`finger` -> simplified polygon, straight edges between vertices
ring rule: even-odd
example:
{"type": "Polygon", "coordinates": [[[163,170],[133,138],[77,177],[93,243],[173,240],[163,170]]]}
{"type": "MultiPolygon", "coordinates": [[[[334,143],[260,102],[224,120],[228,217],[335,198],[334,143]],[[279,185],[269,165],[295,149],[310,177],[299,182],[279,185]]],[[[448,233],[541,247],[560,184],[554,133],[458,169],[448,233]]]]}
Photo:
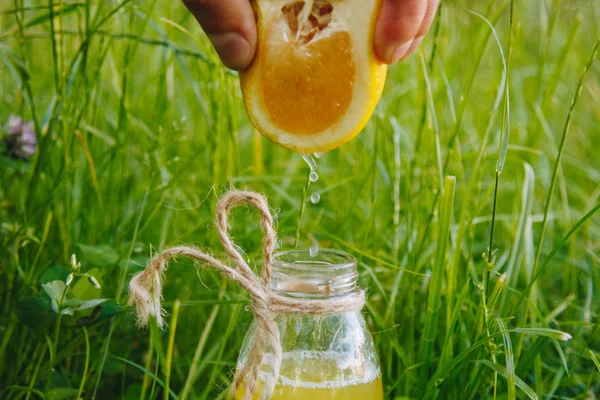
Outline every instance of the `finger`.
{"type": "Polygon", "coordinates": [[[429,0],[426,11],[424,19],[418,32],[416,37],[413,41],[409,49],[403,58],[407,57],[414,52],[415,52],[420,45],[424,37],[429,30],[431,26],[437,11],[439,0],[429,0]]]}
{"type": "Polygon", "coordinates": [[[183,0],[186,6],[198,21],[209,38],[223,63],[228,67],[235,70],[243,70],[249,65],[253,58],[256,46],[257,38],[255,17],[249,0],[183,0]]]}
{"type": "Polygon", "coordinates": [[[376,27],[375,38],[375,50],[378,57],[384,62],[390,64],[395,62],[403,58],[411,47],[413,41],[417,36],[426,13],[428,4],[427,0],[383,0],[376,27]]]}

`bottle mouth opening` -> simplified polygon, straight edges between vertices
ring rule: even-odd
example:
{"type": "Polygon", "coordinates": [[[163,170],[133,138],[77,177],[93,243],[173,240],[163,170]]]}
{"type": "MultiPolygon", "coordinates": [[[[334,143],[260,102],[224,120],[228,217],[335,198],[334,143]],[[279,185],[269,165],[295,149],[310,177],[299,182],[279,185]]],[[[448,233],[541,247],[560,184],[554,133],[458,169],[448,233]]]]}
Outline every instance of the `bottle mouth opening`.
{"type": "Polygon", "coordinates": [[[306,250],[298,250],[284,251],[274,254],[272,265],[271,289],[282,295],[298,298],[323,298],[346,295],[354,293],[358,290],[358,283],[357,260],[351,255],[343,251],[331,249],[321,249],[317,252],[306,250]]]}
{"type": "Polygon", "coordinates": [[[294,250],[278,252],[273,255],[273,264],[276,269],[301,270],[311,269],[312,270],[335,271],[350,268],[356,269],[356,258],[349,254],[340,250],[330,249],[319,249],[318,251],[306,250],[294,250]]]}

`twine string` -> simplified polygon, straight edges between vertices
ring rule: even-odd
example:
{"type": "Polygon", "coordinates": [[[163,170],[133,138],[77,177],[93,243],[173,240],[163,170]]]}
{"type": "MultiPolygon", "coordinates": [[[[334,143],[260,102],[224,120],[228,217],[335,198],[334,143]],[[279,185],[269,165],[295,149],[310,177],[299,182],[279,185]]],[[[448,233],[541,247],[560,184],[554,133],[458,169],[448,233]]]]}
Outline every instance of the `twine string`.
{"type": "Polygon", "coordinates": [[[265,351],[268,345],[272,353],[270,359],[270,372],[264,380],[260,400],[267,400],[271,398],[278,380],[283,356],[279,332],[276,321],[276,315],[280,313],[297,313],[315,315],[322,315],[361,310],[365,301],[365,296],[362,290],[342,298],[310,299],[295,299],[272,292],[269,287],[273,254],[277,247],[277,236],[273,226],[273,218],[267,201],[264,196],[250,191],[233,191],[227,192],[218,202],[216,209],[216,226],[221,245],[233,264],[232,266],[194,247],[180,246],[169,248],[156,255],[149,263],[146,268],[131,279],[129,287],[129,305],[135,304],[138,324],[143,327],[148,325],[149,316],[155,317],[159,327],[163,327],[165,312],[162,306],[162,288],[167,264],[171,259],[183,256],[212,267],[220,272],[229,279],[236,282],[249,293],[251,300],[250,305],[256,321],[256,334],[246,361],[235,374],[231,389],[232,398],[243,385],[245,390],[242,400],[251,400],[256,392],[265,351]],[[252,205],[260,211],[260,222],[264,233],[262,253],[263,262],[260,277],[255,274],[233,242],[229,234],[228,216],[232,209],[241,205],[252,205]]]}

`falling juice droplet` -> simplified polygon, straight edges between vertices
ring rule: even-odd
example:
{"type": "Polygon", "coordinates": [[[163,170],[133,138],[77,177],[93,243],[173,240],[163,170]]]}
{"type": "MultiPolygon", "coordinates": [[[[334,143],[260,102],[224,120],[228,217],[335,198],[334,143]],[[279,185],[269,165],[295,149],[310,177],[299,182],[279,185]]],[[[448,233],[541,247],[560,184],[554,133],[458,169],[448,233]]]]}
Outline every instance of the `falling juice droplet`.
{"type": "Polygon", "coordinates": [[[309,180],[313,183],[317,182],[319,178],[319,177],[316,171],[311,171],[309,175],[309,180]]]}
{"type": "Polygon", "coordinates": [[[319,252],[319,248],[317,244],[312,244],[309,249],[309,253],[311,257],[315,257],[318,253],[319,252]]]}
{"type": "Polygon", "coordinates": [[[317,152],[319,153],[314,153],[314,155],[317,159],[321,159],[324,158],[327,153],[328,152],[317,152]]]}
{"type": "Polygon", "coordinates": [[[312,204],[318,204],[320,201],[320,194],[317,192],[315,192],[311,194],[310,199],[312,204]]]}
{"type": "Polygon", "coordinates": [[[302,157],[306,163],[307,163],[310,168],[311,171],[316,171],[316,161],[312,154],[303,154],[302,157]]]}

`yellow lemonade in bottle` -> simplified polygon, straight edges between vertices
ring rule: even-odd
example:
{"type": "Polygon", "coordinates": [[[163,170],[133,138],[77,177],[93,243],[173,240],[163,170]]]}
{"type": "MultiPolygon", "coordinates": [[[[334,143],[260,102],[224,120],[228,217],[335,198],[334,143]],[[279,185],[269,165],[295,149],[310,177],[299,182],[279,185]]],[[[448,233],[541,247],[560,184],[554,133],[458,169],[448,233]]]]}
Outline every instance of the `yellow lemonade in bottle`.
{"type": "MultiPolygon", "coordinates": [[[[298,351],[284,355],[280,377],[271,400],[350,400],[354,399],[361,400],[383,400],[383,388],[379,368],[373,365],[356,365],[344,366],[343,371],[351,374],[340,373],[340,365],[344,360],[338,360],[321,352],[312,352],[307,358],[307,352],[298,351]],[[347,378],[341,375],[351,375],[347,378]]],[[[246,388],[242,386],[236,393],[235,400],[242,400],[246,388]]],[[[259,399],[263,385],[259,382],[257,390],[254,394],[253,399],[259,399]]]]}
{"type": "MultiPolygon", "coordinates": [[[[272,400],[295,400],[299,399],[320,400],[349,400],[353,399],[368,400],[379,400],[383,399],[383,389],[380,375],[371,381],[363,383],[349,383],[345,386],[323,387],[315,386],[315,387],[278,384],[273,395],[272,400]]],[[[236,400],[243,400],[244,387],[236,395],[236,400]]],[[[259,395],[255,393],[252,399],[258,399],[259,395]]]]}

